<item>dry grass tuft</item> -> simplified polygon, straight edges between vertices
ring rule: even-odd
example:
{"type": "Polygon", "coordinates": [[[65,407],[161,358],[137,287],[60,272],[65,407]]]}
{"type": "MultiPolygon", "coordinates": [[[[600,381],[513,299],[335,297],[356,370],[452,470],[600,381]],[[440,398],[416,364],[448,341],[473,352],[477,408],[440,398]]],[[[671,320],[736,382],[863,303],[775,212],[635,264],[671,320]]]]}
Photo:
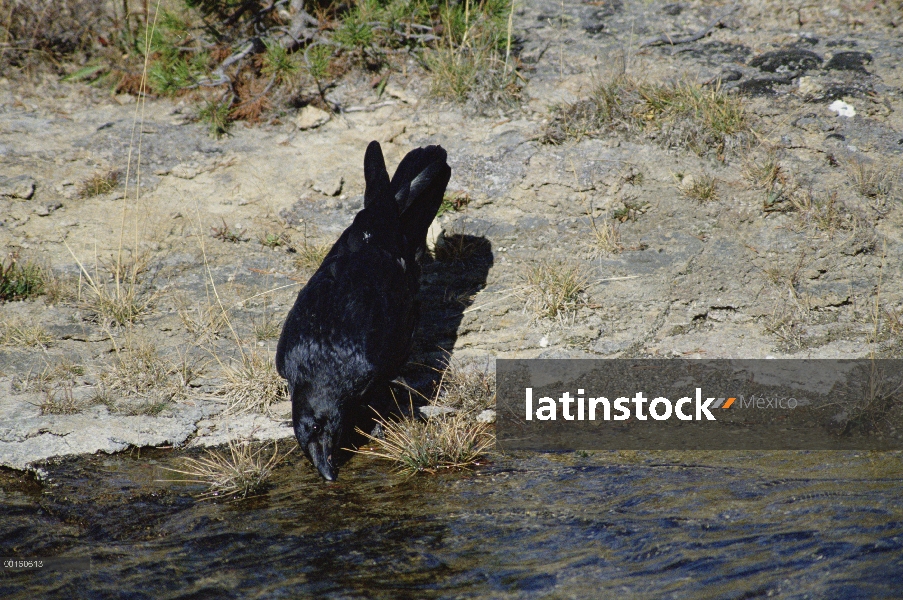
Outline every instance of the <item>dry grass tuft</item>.
{"type": "Polygon", "coordinates": [[[573,315],[583,303],[589,280],[581,265],[577,263],[542,261],[527,268],[524,278],[526,285],[526,308],[531,309],[539,318],[566,318],[573,315]]]}
{"type": "Polygon", "coordinates": [[[204,301],[197,300],[192,304],[192,299],[187,296],[176,296],[177,313],[183,325],[189,333],[193,335],[199,340],[216,339],[228,326],[228,320],[219,304],[207,297],[204,301]]]}
{"type": "Polygon", "coordinates": [[[867,162],[863,159],[853,158],[846,162],[848,174],[857,192],[865,197],[872,198],[888,197],[892,194],[895,186],[900,177],[900,172],[883,165],[867,162]]]}
{"type": "Polygon", "coordinates": [[[111,170],[109,171],[96,173],[79,184],[78,189],[78,195],[82,198],[89,198],[108,193],[114,190],[120,182],[121,174],[119,170],[111,170]]]}
{"type": "Polygon", "coordinates": [[[140,291],[136,285],[126,284],[115,286],[102,282],[98,286],[93,282],[89,282],[86,294],[82,296],[83,305],[105,321],[120,325],[124,325],[135,322],[138,318],[150,311],[153,297],[140,291]]]}
{"type": "Polygon", "coordinates": [[[43,290],[45,295],[45,299],[48,304],[53,305],[65,302],[75,302],[78,300],[79,288],[78,278],[72,275],[59,273],[46,266],[43,270],[43,290]]]}
{"type": "Polygon", "coordinates": [[[494,438],[488,425],[475,422],[459,412],[431,418],[425,421],[416,418],[386,419],[380,416],[376,419],[383,431],[383,438],[378,438],[358,430],[372,442],[373,448],[356,449],[357,453],[392,461],[399,472],[411,475],[418,473],[435,473],[440,471],[467,468],[476,464],[494,446],[494,438]]]}
{"type": "MultiPolygon", "coordinates": [[[[39,406],[42,414],[75,414],[81,410],[81,403],[76,400],[73,393],[73,389],[77,378],[85,374],[84,367],[65,359],[56,364],[47,366],[35,380],[36,390],[42,394],[43,398],[39,406]]],[[[30,380],[23,385],[23,389],[30,387],[30,380]]]]}
{"type": "Polygon", "coordinates": [[[109,265],[102,265],[100,260],[96,258],[92,274],[66,244],[67,248],[79,266],[81,276],[86,283],[79,282],[78,302],[97,317],[104,321],[104,325],[111,324],[126,325],[135,321],[150,310],[156,294],[145,291],[140,284],[140,276],[148,268],[148,256],[141,254],[127,258],[119,257],[109,265]]]}
{"type": "Polygon", "coordinates": [[[490,373],[488,361],[482,365],[475,362],[463,362],[448,356],[446,360],[435,398],[431,398],[431,403],[457,409],[465,413],[478,413],[484,410],[494,408],[496,396],[494,376],[490,373]]]}
{"type": "Polygon", "coordinates": [[[781,165],[777,156],[774,152],[770,152],[760,159],[750,159],[745,162],[743,169],[743,176],[756,186],[769,190],[773,188],[775,184],[780,182],[786,177],[784,167],[781,165]]]}
{"type": "Polygon", "coordinates": [[[203,484],[207,489],[197,497],[202,500],[209,500],[217,498],[242,499],[255,492],[260,490],[278,465],[294,450],[294,446],[285,453],[280,455],[277,442],[268,443],[255,450],[249,441],[230,441],[228,445],[228,453],[206,450],[206,457],[198,459],[183,457],[181,469],[165,468],[169,471],[187,476],[189,479],[175,479],[162,481],[203,484]],[[272,455],[268,453],[272,446],[272,455]]]}
{"type": "Polygon", "coordinates": [[[890,306],[887,306],[882,309],[883,317],[882,321],[884,328],[890,336],[898,336],[903,335],[903,306],[895,308],[890,306]]]}
{"type": "Polygon", "coordinates": [[[105,3],[85,0],[59,0],[34,2],[17,0],[5,0],[0,2],[0,74],[7,75],[20,69],[28,72],[39,69],[60,71],[64,60],[76,53],[90,51],[99,35],[109,35],[109,16],[105,3]]]}
{"type": "Polygon", "coordinates": [[[488,252],[490,249],[490,243],[485,238],[461,233],[444,233],[437,240],[433,253],[436,260],[448,263],[461,263],[466,262],[475,256],[483,252],[488,252]]]}
{"type": "Polygon", "coordinates": [[[606,220],[598,224],[594,217],[590,214],[592,232],[593,236],[590,244],[593,257],[597,257],[601,255],[614,255],[618,254],[623,250],[623,246],[621,242],[620,231],[619,227],[614,222],[606,220]]]}
{"type": "Polygon", "coordinates": [[[869,365],[867,372],[857,380],[851,380],[844,385],[843,396],[853,401],[844,404],[843,418],[838,422],[841,435],[857,432],[869,434],[893,434],[898,431],[900,420],[903,415],[903,382],[898,371],[889,371],[885,362],[872,360],[869,365]]]}
{"type": "Polygon", "coordinates": [[[763,207],[763,212],[786,212],[795,211],[803,215],[806,222],[811,215],[812,203],[811,192],[800,186],[794,173],[783,165],[774,151],[770,151],[763,157],[751,158],[745,162],[743,169],[743,175],[755,187],[764,192],[763,207]]]}
{"type": "Polygon", "coordinates": [[[185,356],[180,356],[178,361],[171,361],[161,357],[153,343],[146,340],[131,339],[126,346],[117,349],[113,363],[103,370],[100,376],[102,390],[97,400],[109,406],[112,410],[132,415],[140,414],[157,415],[172,403],[188,397],[192,380],[198,375],[198,367],[185,356]],[[126,402],[121,403],[111,399],[113,395],[126,402]]]}
{"type": "Polygon", "coordinates": [[[264,341],[277,339],[281,332],[282,322],[272,314],[265,312],[260,319],[252,319],[253,330],[256,341],[264,341]]]}
{"type": "Polygon", "coordinates": [[[2,329],[0,329],[0,344],[22,347],[45,347],[51,343],[54,339],[41,324],[31,319],[17,319],[13,318],[2,324],[2,329]]]}
{"type": "Polygon", "coordinates": [[[228,410],[235,414],[251,411],[267,413],[274,404],[288,399],[286,382],[277,373],[274,361],[266,352],[254,351],[244,354],[238,366],[223,365],[223,375],[225,382],[221,388],[221,392],[229,404],[228,410]]]}
{"type": "Polygon", "coordinates": [[[214,238],[225,242],[234,243],[238,243],[248,241],[249,238],[246,236],[244,230],[240,228],[228,225],[225,219],[221,219],[223,224],[222,227],[211,227],[211,234],[214,238]]]}
{"type": "Polygon", "coordinates": [[[624,75],[620,75],[598,85],[589,98],[557,108],[543,136],[547,143],[561,143],[569,139],[579,139],[585,136],[596,136],[615,131],[631,134],[643,134],[658,141],[666,147],[683,147],[701,156],[712,150],[720,157],[745,147],[753,129],[740,96],[725,93],[720,87],[708,87],[686,79],[663,83],[646,83],[624,75]]]}
{"type": "Polygon", "coordinates": [[[444,10],[440,10],[443,35],[435,48],[427,50],[423,55],[423,63],[432,73],[431,92],[438,97],[469,103],[480,110],[492,106],[512,104],[519,96],[518,76],[509,58],[512,33],[510,19],[513,15],[513,5],[497,2],[478,3],[467,3],[466,8],[460,4],[446,4],[444,10]]]}
{"type": "Polygon", "coordinates": [[[679,187],[682,194],[687,198],[702,203],[714,201],[718,199],[717,186],[717,180],[712,176],[707,174],[703,174],[697,177],[685,177],[679,187]]]}
{"type": "Polygon", "coordinates": [[[304,242],[295,248],[296,255],[293,261],[296,268],[307,272],[316,271],[331,249],[332,245],[327,243],[311,243],[305,238],[304,242]]]}
{"type": "Polygon", "coordinates": [[[65,415],[78,413],[81,409],[81,405],[74,397],[72,389],[72,384],[67,382],[61,382],[44,391],[44,399],[40,405],[41,415],[65,415]]]}

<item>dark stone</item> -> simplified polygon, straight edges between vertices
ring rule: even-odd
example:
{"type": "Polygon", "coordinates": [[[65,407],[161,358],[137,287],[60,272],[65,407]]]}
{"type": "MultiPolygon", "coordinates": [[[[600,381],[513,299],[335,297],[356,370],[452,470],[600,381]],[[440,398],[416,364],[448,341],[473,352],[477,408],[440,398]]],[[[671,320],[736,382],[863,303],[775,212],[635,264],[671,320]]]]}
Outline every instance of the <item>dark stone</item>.
{"type": "Polygon", "coordinates": [[[823,101],[831,101],[841,99],[844,97],[862,97],[867,96],[870,90],[867,86],[847,85],[833,85],[827,87],[822,94],[820,94],[816,100],[823,101]]]}
{"type": "Polygon", "coordinates": [[[763,54],[752,59],[749,65],[765,72],[775,73],[786,72],[798,72],[802,73],[810,69],[817,68],[824,61],[821,57],[812,51],[795,48],[788,48],[763,54]]]}
{"type": "Polygon", "coordinates": [[[827,140],[831,139],[835,139],[841,141],[845,141],[846,139],[844,135],[836,133],[832,133],[832,134],[827,135],[825,139],[827,140]]]}
{"type": "Polygon", "coordinates": [[[863,65],[872,63],[872,54],[865,52],[851,51],[835,53],[825,66],[825,69],[831,70],[854,71],[868,74],[868,72],[863,65]]]}
{"type": "Polygon", "coordinates": [[[662,13],[672,16],[677,16],[681,14],[684,7],[679,3],[672,3],[662,6],[662,13]]]}
{"type": "Polygon", "coordinates": [[[752,96],[772,96],[778,94],[774,88],[776,83],[781,83],[771,79],[753,79],[741,83],[737,88],[741,93],[752,96]]]}

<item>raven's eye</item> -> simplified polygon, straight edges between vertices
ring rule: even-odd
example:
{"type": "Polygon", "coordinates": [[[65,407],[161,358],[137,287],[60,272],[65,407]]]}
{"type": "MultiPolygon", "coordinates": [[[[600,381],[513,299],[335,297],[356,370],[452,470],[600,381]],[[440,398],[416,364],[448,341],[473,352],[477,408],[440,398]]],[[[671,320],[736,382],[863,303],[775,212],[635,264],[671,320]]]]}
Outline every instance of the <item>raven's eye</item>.
{"type": "Polygon", "coordinates": [[[318,433],[320,430],[320,426],[316,424],[314,424],[312,428],[312,430],[314,433],[318,433]]]}

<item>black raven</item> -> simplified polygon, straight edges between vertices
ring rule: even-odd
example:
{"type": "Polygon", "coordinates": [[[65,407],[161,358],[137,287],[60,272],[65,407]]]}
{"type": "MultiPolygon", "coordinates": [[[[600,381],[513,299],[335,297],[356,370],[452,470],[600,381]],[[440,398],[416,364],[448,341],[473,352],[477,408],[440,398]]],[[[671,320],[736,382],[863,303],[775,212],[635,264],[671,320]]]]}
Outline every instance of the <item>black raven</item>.
{"type": "Polygon", "coordinates": [[[451,173],[445,150],[438,145],[415,149],[404,157],[390,182],[379,143],[370,142],[364,160],[366,188],[363,207],[326,256],[322,264],[301,291],[287,317],[277,347],[276,364],[279,374],[289,382],[294,432],[300,446],[325,480],[332,481],[337,477],[335,456],[346,440],[361,409],[387,392],[389,383],[399,374],[411,351],[413,336],[419,317],[420,258],[425,250],[427,231],[440,206],[451,173]]]}

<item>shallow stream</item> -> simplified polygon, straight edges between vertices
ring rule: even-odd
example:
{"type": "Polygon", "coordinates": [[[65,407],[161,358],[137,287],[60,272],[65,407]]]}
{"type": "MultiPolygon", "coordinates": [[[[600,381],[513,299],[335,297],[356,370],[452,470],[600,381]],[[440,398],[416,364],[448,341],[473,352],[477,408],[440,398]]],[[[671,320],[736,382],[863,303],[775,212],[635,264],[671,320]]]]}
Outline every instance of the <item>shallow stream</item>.
{"type": "Polygon", "coordinates": [[[293,455],[277,470],[270,486],[257,497],[230,503],[197,501],[198,486],[159,482],[172,476],[162,467],[178,465],[178,452],[157,450],[69,459],[46,466],[50,478],[41,485],[11,470],[0,474],[0,556],[29,558],[58,556],[91,558],[89,570],[0,572],[0,598],[65,598],[492,597],[677,597],[751,598],[775,595],[794,598],[846,598],[903,597],[903,462],[901,453],[777,452],[609,452],[503,456],[473,472],[407,477],[391,474],[386,463],[358,456],[344,467],[337,484],[323,484],[303,458],[293,455]]]}

